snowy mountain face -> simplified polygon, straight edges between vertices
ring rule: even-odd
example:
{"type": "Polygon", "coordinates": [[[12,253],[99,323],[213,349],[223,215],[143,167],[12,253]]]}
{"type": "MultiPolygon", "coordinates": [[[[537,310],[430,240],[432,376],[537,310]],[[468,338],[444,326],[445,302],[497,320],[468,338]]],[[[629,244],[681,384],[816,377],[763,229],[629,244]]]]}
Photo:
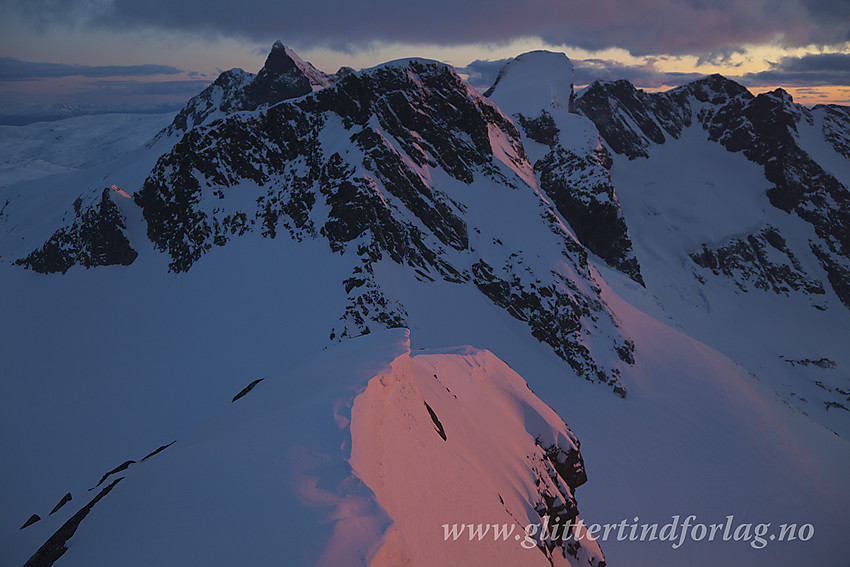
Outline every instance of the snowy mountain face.
{"type": "Polygon", "coordinates": [[[420,282],[442,281],[472,286],[495,305],[526,324],[532,336],[550,345],[576,372],[590,380],[604,382],[623,395],[619,367],[631,361],[631,343],[618,332],[615,318],[601,301],[583,249],[539,190],[518,131],[507,117],[467,85],[450,67],[430,61],[412,60],[393,63],[343,78],[333,86],[292,102],[284,102],[257,114],[235,115],[187,135],[160,159],[135,198],[147,223],[150,240],[171,258],[170,269],[184,272],[210,250],[252,231],[269,238],[322,239],[332,251],[358,258],[349,278],[340,283],[350,298],[339,326],[331,331],[331,339],[361,335],[375,326],[393,327],[407,325],[405,306],[386,297],[374,265],[384,259],[406,266],[420,282]],[[494,207],[493,215],[480,213],[494,207]]]}
{"type": "Polygon", "coordinates": [[[0,286],[17,301],[2,304],[5,394],[0,413],[5,468],[0,539],[13,565],[87,564],[506,565],[798,564],[839,558],[850,499],[843,476],[850,465],[847,368],[847,186],[850,181],[850,116],[844,107],[801,108],[780,92],[757,96],[716,75],[663,94],[646,94],[621,80],[573,93],[571,64],[564,54],[532,51],[508,63],[485,96],[474,90],[449,65],[415,58],[327,76],[277,42],[260,72],[226,71],[146,144],[0,189],[0,286]],[[731,514],[750,522],[811,521],[819,538],[757,549],[744,542],[699,542],[678,550],[666,542],[543,538],[524,529],[546,523],[667,521],[678,513],[714,523],[731,514]],[[480,525],[518,529],[506,538],[448,537],[451,528],[480,525]]]}
{"type": "Polygon", "coordinates": [[[564,54],[545,52],[531,52],[518,57],[503,68],[493,86],[485,95],[514,117],[523,134],[523,142],[532,159],[535,172],[540,181],[540,187],[568,223],[584,246],[639,283],[643,283],[624,219],[608,171],[611,161],[606,149],[601,145],[597,131],[591,122],[575,114],[573,107],[572,65],[564,54]]]}
{"type": "Polygon", "coordinates": [[[820,105],[810,109],[794,103],[782,89],[756,96],[734,82],[715,75],[663,93],[650,94],[637,90],[626,81],[592,84],[577,97],[576,108],[594,122],[614,156],[613,179],[624,202],[631,231],[643,233],[642,269],[653,271],[649,288],[664,311],[688,332],[718,348],[762,378],[773,383],[785,401],[846,436],[849,391],[845,353],[850,277],[850,163],[847,159],[847,108],[820,105]],[[762,323],[768,310],[776,330],[767,331],[762,323]],[[759,348],[752,345],[752,336],[766,337],[759,348]],[[654,270],[646,261],[663,257],[654,270]],[[794,361],[825,361],[819,366],[794,361]],[[672,262],[682,267],[675,271],[668,268],[672,262]]]}
{"type": "Polygon", "coordinates": [[[101,194],[99,201],[89,204],[84,209],[82,197],[74,201],[74,219],[71,224],[56,231],[44,245],[27,256],[16,261],[16,263],[42,273],[65,272],[72,266],[76,265],[90,267],[114,265],[131,265],[138,255],[131,247],[125,231],[124,219],[118,208],[110,198],[111,189],[106,188],[101,194]]]}
{"type": "MultiPolygon", "coordinates": [[[[801,218],[812,226],[817,236],[809,245],[826,272],[830,285],[844,304],[850,308],[850,198],[848,194],[848,166],[839,156],[847,157],[847,108],[820,105],[810,110],[793,102],[790,96],[780,89],[754,97],[743,87],[717,74],[665,93],[651,94],[636,90],[627,82],[595,83],[586,89],[578,99],[577,105],[581,112],[592,119],[611,150],[632,159],[648,158],[652,147],[680,137],[684,129],[696,123],[706,131],[709,140],[717,142],[731,152],[741,152],[751,161],[763,167],[766,180],[773,185],[765,192],[772,206],[801,218]]],[[[762,268],[770,270],[770,265],[763,263],[762,268]]],[[[782,245],[773,247],[782,253],[782,245]]]]}

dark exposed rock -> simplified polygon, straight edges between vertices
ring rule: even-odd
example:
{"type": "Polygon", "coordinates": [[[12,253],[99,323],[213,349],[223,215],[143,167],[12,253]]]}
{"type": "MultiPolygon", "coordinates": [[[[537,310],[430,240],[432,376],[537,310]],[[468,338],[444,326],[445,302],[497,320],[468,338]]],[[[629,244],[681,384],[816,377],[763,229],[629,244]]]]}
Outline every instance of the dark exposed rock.
{"type": "Polygon", "coordinates": [[[143,462],[149,458],[150,458],[158,454],[169,447],[176,443],[176,440],[168,444],[161,446],[141,459],[141,462],[143,462]]]}
{"type": "Polygon", "coordinates": [[[241,398],[253,390],[256,385],[265,378],[260,378],[253,381],[244,388],[238,393],[234,397],[231,402],[234,402],[241,398]]]}
{"type": "Polygon", "coordinates": [[[434,411],[427,402],[423,402],[435,426],[435,429],[441,438],[445,441],[447,440],[446,434],[442,424],[434,411]]]}
{"type": "Polygon", "coordinates": [[[535,118],[528,118],[519,113],[518,117],[520,124],[525,134],[529,139],[552,148],[558,144],[560,133],[551,115],[544,109],[541,114],[535,118]]]}
{"type": "Polygon", "coordinates": [[[35,523],[41,520],[40,516],[36,514],[32,514],[28,519],[21,527],[20,530],[22,530],[35,523]]]}
{"type": "Polygon", "coordinates": [[[555,445],[542,448],[545,450],[547,459],[551,462],[556,471],[568,486],[573,490],[587,482],[587,477],[582,456],[577,449],[570,448],[566,451],[562,448],[555,445]]]}
{"type": "Polygon", "coordinates": [[[634,255],[626,223],[612,184],[605,168],[605,156],[591,155],[578,155],[560,146],[555,146],[546,156],[533,165],[540,180],[540,187],[551,199],[559,212],[568,223],[581,243],[608,263],[642,285],[643,281],[637,259],[634,255]]]}
{"type": "MultiPolygon", "coordinates": [[[[542,449],[541,462],[532,469],[537,477],[536,484],[540,499],[534,508],[541,519],[540,548],[551,560],[554,553],[577,558],[583,541],[570,537],[579,512],[574,495],[576,489],[587,481],[583,460],[579,451],[578,441],[573,438],[573,446],[561,447],[556,444],[549,446],[542,446],[538,437],[535,442],[542,449]]],[[[603,561],[597,565],[605,565],[603,561]]]]}
{"type": "Polygon", "coordinates": [[[58,504],[54,507],[50,513],[51,515],[56,512],[60,509],[68,502],[72,500],[72,496],[70,492],[68,492],[62,498],[58,504]]]}
{"type": "Polygon", "coordinates": [[[71,224],[56,231],[41,247],[15,263],[41,273],[64,273],[74,265],[89,267],[132,264],[138,255],[131,246],[125,232],[126,228],[123,215],[110,197],[110,189],[103,190],[99,201],[85,208],[80,197],[74,202],[75,218],[71,224]]]}
{"type": "MultiPolygon", "coordinates": [[[[620,371],[616,368],[605,368],[597,364],[587,346],[574,338],[582,327],[582,318],[591,317],[602,308],[599,302],[582,293],[571,280],[555,272],[551,274],[553,281],[549,285],[526,279],[527,274],[510,263],[498,270],[488,264],[483,259],[472,265],[473,281],[480,291],[496,304],[502,307],[512,316],[528,325],[532,335],[540,341],[550,345],[556,354],[571,366],[576,373],[590,381],[599,382],[609,385],[618,395],[625,396],[626,390],[620,379],[620,371]]],[[[614,348],[632,350],[635,346],[629,340],[618,344],[614,348]]]]}
{"type": "Polygon", "coordinates": [[[240,69],[231,69],[220,74],[214,82],[200,93],[191,99],[176,116],[170,125],[159,134],[168,136],[185,133],[193,127],[204,123],[219,114],[225,114],[245,109],[248,105],[244,91],[246,86],[255,76],[240,69]]]}
{"type": "Polygon", "coordinates": [[[807,358],[798,360],[784,359],[784,361],[793,366],[808,366],[812,365],[824,369],[836,368],[836,362],[826,357],[822,357],[816,360],[807,358]]]}
{"type": "Polygon", "coordinates": [[[250,111],[313,92],[313,87],[325,86],[345,72],[343,67],[336,76],[329,76],[317,70],[310,64],[302,61],[279,41],[274,44],[262,69],[255,75],[240,69],[233,69],[223,72],[212,84],[190,100],[168,127],[157,136],[181,135],[192,128],[239,111],[250,111]]]}
{"type": "Polygon", "coordinates": [[[684,125],[690,123],[689,116],[666,98],[649,94],[635,88],[627,81],[622,80],[614,82],[594,82],[577,98],[576,107],[579,112],[592,120],[605,140],[614,152],[625,155],[630,159],[641,157],[648,157],[648,149],[651,145],[664,143],[666,136],[678,137],[684,125]]]}
{"type": "Polygon", "coordinates": [[[126,470],[131,464],[135,464],[137,462],[133,460],[128,460],[123,463],[114,469],[104,474],[100,481],[97,484],[95,488],[99,486],[110,476],[119,472],[126,470]]]}
{"type": "Polygon", "coordinates": [[[304,73],[296,64],[282,43],[276,42],[268,56],[263,68],[245,89],[247,101],[245,110],[253,110],[264,104],[272,104],[312,92],[310,81],[304,73]]]}
{"type": "Polygon", "coordinates": [[[60,527],[33,555],[25,564],[24,567],[51,567],[69,548],[64,544],[73,536],[80,524],[95,505],[115,487],[115,485],[124,478],[122,477],[115,480],[103,489],[85,506],[60,527]]]}
{"type": "Polygon", "coordinates": [[[812,115],[822,118],[822,132],[825,140],[830,143],[835,151],[839,154],[850,160],[850,107],[835,105],[817,105],[812,110],[812,115]]]}
{"type": "Polygon", "coordinates": [[[793,252],[788,248],[784,239],[774,227],[767,227],[759,232],[740,239],[732,239],[716,250],[704,245],[699,252],[691,254],[692,260],[697,264],[712,271],[716,275],[722,274],[734,281],[740,290],[760,289],[786,295],[793,291],[821,295],[825,293],[822,283],[809,277],[805,272],[793,252]]]}

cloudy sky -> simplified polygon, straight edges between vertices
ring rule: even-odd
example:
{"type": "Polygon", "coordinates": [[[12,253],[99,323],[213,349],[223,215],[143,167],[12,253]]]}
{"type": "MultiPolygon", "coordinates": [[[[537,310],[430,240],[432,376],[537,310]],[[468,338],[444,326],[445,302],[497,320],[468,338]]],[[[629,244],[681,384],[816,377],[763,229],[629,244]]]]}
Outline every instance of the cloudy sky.
{"type": "Polygon", "coordinates": [[[24,105],[87,105],[93,109],[142,110],[171,109],[200,90],[222,70],[235,67],[257,72],[274,40],[280,39],[318,67],[331,72],[344,65],[360,68],[407,56],[430,57],[456,65],[477,86],[487,86],[504,60],[532,48],[564,51],[576,64],[576,84],[583,85],[598,79],[627,79],[647,90],[662,90],[717,71],[759,92],[782,86],[800,102],[850,104],[850,0],[561,0],[433,0],[429,2],[310,0],[306,2],[245,0],[0,0],[0,106],[8,111],[24,105]]]}

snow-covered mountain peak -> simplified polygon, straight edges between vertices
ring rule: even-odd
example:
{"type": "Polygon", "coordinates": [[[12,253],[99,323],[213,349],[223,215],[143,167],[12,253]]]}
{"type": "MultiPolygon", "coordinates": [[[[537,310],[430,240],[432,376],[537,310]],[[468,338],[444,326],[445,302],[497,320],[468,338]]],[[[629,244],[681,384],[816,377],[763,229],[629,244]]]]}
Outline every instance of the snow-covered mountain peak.
{"type": "Polygon", "coordinates": [[[739,98],[746,100],[753,98],[753,95],[743,86],[719,74],[713,74],[697,80],[696,80],[674,89],[669,93],[675,97],[677,93],[683,96],[691,95],[700,102],[705,102],[716,105],[725,103],[732,99],[739,98]]]}
{"type": "Polygon", "coordinates": [[[522,54],[507,63],[500,71],[494,84],[484,95],[507,104],[516,112],[527,114],[534,110],[538,111],[543,108],[569,109],[573,88],[574,68],[568,57],[563,53],[540,50],[522,54]]]}
{"type": "Polygon", "coordinates": [[[612,266],[625,273],[638,283],[642,283],[640,269],[634,255],[626,226],[609,173],[610,157],[602,144],[599,132],[591,120],[574,112],[573,67],[566,54],[543,51],[534,51],[519,56],[502,67],[495,84],[484,94],[515,120],[523,135],[523,144],[540,181],[540,188],[552,202],[581,243],[612,266]]]}

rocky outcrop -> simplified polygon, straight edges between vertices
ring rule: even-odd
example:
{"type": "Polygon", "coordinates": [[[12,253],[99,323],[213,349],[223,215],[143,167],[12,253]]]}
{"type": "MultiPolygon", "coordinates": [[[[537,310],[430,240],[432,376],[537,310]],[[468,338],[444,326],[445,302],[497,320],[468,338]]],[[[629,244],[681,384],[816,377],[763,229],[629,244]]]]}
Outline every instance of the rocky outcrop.
{"type": "Polygon", "coordinates": [[[235,402],[253,390],[256,385],[264,379],[263,378],[256,379],[250,383],[233,397],[232,402],[235,402]]]}
{"type": "Polygon", "coordinates": [[[821,119],[822,128],[822,133],[826,141],[830,143],[835,151],[839,154],[850,160],[850,108],[845,106],[833,105],[817,105],[812,110],[812,115],[821,119]]]}
{"type": "Polygon", "coordinates": [[[112,490],[124,477],[120,477],[104,488],[85,506],[76,513],[51,536],[32,556],[23,567],[51,567],[68,549],[66,543],[75,533],[80,524],[98,502],[112,490]]]}
{"type": "Polygon", "coordinates": [[[41,273],[64,273],[74,265],[89,267],[132,264],[139,254],[131,246],[127,237],[124,217],[110,197],[110,189],[106,188],[102,192],[99,200],[86,206],[80,197],[74,203],[74,219],[71,224],[57,230],[42,246],[25,257],[15,263],[41,273]]]}
{"type": "Polygon", "coordinates": [[[611,162],[606,150],[601,147],[598,152],[581,154],[553,144],[551,151],[534,164],[535,173],[539,176],[540,186],[552,200],[558,211],[568,223],[581,243],[613,267],[626,274],[637,282],[643,284],[643,280],[626,223],[613,186],[607,171],[611,162]]]}
{"type": "Polygon", "coordinates": [[[786,295],[792,292],[820,295],[825,293],[823,284],[807,275],[796,256],[788,247],[786,242],[775,228],[770,226],[744,238],[731,239],[716,250],[704,244],[698,252],[691,253],[691,259],[698,265],[709,270],[716,275],[722,275],[732,280],[741,291],[759,289],[786,295]]]}
{"type": "Polygon", "coordinates": [[[72,500],[72,496],[70,492],[67,492],[63,497],[57,505],[51,510],[50,515],[54,514],[56,512],[62,508],[66,503],[72,500]]]}
{"type": "Polygon", "coordinates": [[[19,529],[22,530],[32,525],[41,520],[40,516],[37,514],[32,514],[27,520],[19,529]]]}
{"type": "Polygon", "coordinates": [[[653,95],[637,89],[626,80],[619,80],[614,82],[594,82],[577,97],[576,107],[579,112],[591,119],[608,145],[615,153],[624,155],[631,159],[649,156],[648,152],[653,144],[661,144],[669,137],[678,137],[683,127],[690,122],[689,117],[667,97],[653,95]]]}

